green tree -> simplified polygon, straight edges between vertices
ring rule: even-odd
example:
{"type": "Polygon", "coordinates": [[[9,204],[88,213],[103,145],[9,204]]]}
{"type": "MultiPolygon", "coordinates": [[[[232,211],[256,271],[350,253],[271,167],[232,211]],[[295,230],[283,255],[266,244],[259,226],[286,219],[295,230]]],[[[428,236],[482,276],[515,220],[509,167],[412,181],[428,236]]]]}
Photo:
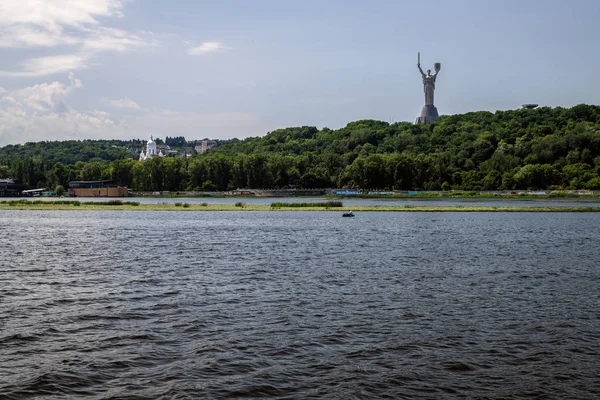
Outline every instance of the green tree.
{"type": "Polygon", "coordinates": [[[11,175],[10,167],[7,165],[0,165],[0,179],[2,179],[9,178],[11,175]]]}

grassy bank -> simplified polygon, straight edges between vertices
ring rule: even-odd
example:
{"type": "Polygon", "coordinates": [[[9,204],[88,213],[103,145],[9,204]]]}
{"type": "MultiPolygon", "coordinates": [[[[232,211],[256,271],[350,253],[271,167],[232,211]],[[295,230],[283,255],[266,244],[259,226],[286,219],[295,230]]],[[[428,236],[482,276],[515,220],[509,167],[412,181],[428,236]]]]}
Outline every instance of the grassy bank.
{"type": "Polygon", "coordinates": [[[499,194],[489,193],[467,192],[449,192],[445,193],[433,192],[419,192],[412,194],[370,194],[348,195],[340,195],[336,196],[330,195],[322,196],[326,198],[337,199],[353,199],[351,198],[373,199],[454,199],[458,198],[463,199],[500,199],[539,200],[548,199],[555,200],[559,199],[572,200],[584,200],[588,199],[594,201],[599,199],[600,195],[596,194],[587,194],[567,193],[557,192],[559,193],[537,194],[524,193],[516,194],[499,194]]]}
{"type": "Polygon", "coordinates": [[[240,202],[233,204],[191,204],[187,203],[165,204],[140,204],[136,202],[90,202],[68,201],[45,202],[41,201],[2,201],[0,205],[0,210],[119,210],[142,211],[271,211],[275,212],[284,211],[326,211],[339,212],[346,211],[351,209],[356,212],[373,212],[382,211],[405,212],[600,212],[600,207],[587,207],[583,206],[569,207],[547,206],[520,207],[502,206],[436,206],[422,205],[387,206],[327,207],[321,204],[317,206],[287,207],[282,203],[275,207],[265,204],[247,204],[240,202]]]}

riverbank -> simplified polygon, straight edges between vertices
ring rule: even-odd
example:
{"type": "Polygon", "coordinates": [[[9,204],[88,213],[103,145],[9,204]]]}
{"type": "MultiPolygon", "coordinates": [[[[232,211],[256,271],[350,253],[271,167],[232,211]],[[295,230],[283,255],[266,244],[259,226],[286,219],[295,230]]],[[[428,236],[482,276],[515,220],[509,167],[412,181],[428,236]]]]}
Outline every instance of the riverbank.
{"type": "Polygon", "coordinates": [[[117,210],[140,211],[275,211],[324,211],[341,212],[351,210],[358,212],[378,212],[382,211],[395,212],[600,212],[600,207],[576,206],[532,206],[528,207],[514,206],[441,206],[423,205],[379,206],[359,206],[325,207],[321,206],[311,207],[288,207],[279,205],[275,207],[265,204],[247,204],[240,202],[233,204],[208,204],[170,203],[142,204],[132,201],[123,202],[119,201],[98,202],[72,201],[62,201],[52,202],[20,200],[16,201],[6,201],[0,202],[0,210],[117,210]]]}
{"type": "Polygon", "coordinates": [[[275,198],[288,197],[301,198],[306,197],[326,199],[333,199],[460,199],[566,199],[595,200],[600,198],[600,191],[582,190],[525,191],[409,191],[387,192],[358,192],[351,194],[336,194],[334,190],[309,191],[300,195],[298,191],[253,191],[208,192],[132,192],[132,198],[236,198],[275,198]]]}

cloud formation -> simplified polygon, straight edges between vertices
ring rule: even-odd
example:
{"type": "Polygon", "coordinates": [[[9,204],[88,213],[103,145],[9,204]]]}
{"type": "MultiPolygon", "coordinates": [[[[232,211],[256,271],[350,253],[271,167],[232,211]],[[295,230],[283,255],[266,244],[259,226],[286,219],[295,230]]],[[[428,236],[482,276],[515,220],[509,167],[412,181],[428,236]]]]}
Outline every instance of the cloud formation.
{"type": "Polygon", "coordinates": [[[22,63],[22,70],[18,71],[4,71],[0,70],[0,76],[29,77],[48,75],[62,72],[79,70],[87,67],[87,63],[92,54],[79,53],[81,54],[68,54],[42,57],[30,58],[22,63]]]}
{"type": "Polygon", "coordinates": [[[75,110],[68,105],[66,100],[71,92],[84,86],[71,72],[68,85],[57,81],[49,83],[44,83],[12,91],[0,92],[0,144],[15,143],[22,143],[27,141],[81,139],[94,136],[100,134],[111,138],[110,131],[114,131],[117,124],[104,112],[82,113],[75,110]]]}
{"type": "Polygon", "coordinates": [[[160,109],[144,109],[132,100],[126,97],[114,100],[104,99],[102,104],[114,107],[110,112],[100,109],[85,111],[77,110],[69,104],[69,95],[85,85],[70,72],[68,83],[53,81],[49,83],[43,83],[15,90],[5,90],[0,87],[0,146],[35,141],[99,139],[120,139],[147,138],[151,135],[159,137],[182,135],[191,140],[205,137],[218,138],[244,137],[261,135],[274,128],[265,123],[257,114],[233,112],[205,113],[195,112],[182,112],[160,109]]]}
{"type": "Polygon", "coordinates": [[[0,4],[0,29],[2,39],[0,45],[4,47],[15,47],[19,48],[45,46],[50,47],[65,44],[71,44],[78,43],[81,39],[77,33],[90,27],[100,26],[99,17],[108,17],[121,16],[122,3],[118,0],[3,0],[0,4]]]}
{"type": "Polygon", "coordinates": [[[72,90],[83,87],[81,81],[75,78],[73,72],[69,76],[69,86],[56,81],[51,83],[44,83],[9,92],[0,99],[1,102],[17,108],[24,112],[55,111],[67,109],[64,103],[65,98],[72,90]]]}
{"type": "Polygon", "coordinates": [[[119,0],[1,0],[0,5],[0,48],[36,49],[61,47],[62,54],[30,58],[22,61],[20,71],[0,71],[0,75],[9,76],[41,76],[85,68],[94,55],[102,51],[114,51],[123,52],[136,47],[152,46],[156,44],[154,40],[119,29],[103,26],[103,19],[122,17],[123,2],[119,0]],[[65,54],[64,46],[70,50],[65,54]]]}
{"type": "Polygon", "coordinates": [[[140,110],[141,108],[136,102],[126,97],[125,98],[117,99],[103,99],[102,102],[107,105],[114,107],[120,108],[131,109],[140,110]]]}
{"type": "Polygon", "coordinates": [[[204,42],[199,46],[188,49],[187,53],[190,55],[201,55],[222,50],[229,48],[218,42],[204,42]]]}

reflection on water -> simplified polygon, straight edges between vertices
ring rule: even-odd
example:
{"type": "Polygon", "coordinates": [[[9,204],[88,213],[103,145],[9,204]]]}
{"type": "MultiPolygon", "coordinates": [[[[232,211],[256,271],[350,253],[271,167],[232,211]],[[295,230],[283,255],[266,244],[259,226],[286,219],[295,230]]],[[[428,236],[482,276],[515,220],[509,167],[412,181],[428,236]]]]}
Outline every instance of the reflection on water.
{"type": "Polygon", "coordinates": [[[341,213],[292,212],[0,211],[0,225],[5,234],[0,251],[0,391],[5,398],[125,397],[132,398],[418,398],[589,399],[599,397],[598,360],[600,353],[600,274],[598,270],[600,213],[358,213],[354,219],[341,218],[341,213]]]}

